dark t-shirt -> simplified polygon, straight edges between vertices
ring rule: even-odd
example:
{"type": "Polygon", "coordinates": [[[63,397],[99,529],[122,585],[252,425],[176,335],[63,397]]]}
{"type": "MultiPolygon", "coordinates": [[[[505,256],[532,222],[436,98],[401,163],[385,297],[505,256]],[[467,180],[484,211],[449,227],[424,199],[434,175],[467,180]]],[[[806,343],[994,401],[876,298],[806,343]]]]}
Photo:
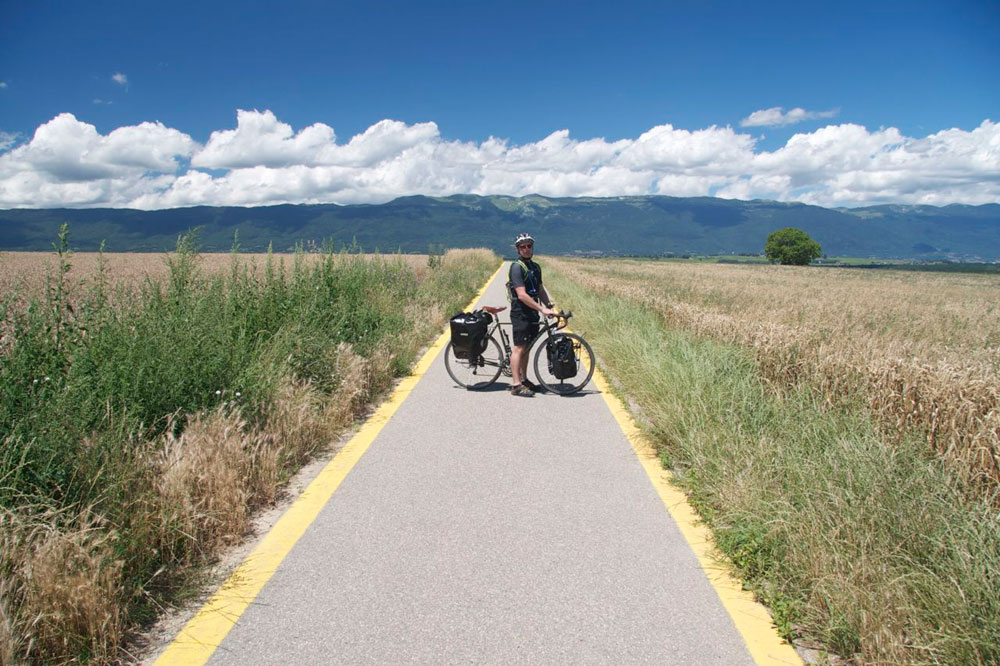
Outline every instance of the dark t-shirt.
{"type": "Polygon", "coordinates": [[[510,271],[510,281],[512,301],[511,310],[512,315],[516,314],[529,319],[536,320],[540,317],[538,312],[524,305],[516,296],[516,287],[525,287],[527,293],[537,302],[539,301],[539,293],[542,287],[542,275],[540,266],[532,260],[520,259],[528,268],[529,273],[525,273],[524,269],[517,260],[512,263],[510,271]]]}

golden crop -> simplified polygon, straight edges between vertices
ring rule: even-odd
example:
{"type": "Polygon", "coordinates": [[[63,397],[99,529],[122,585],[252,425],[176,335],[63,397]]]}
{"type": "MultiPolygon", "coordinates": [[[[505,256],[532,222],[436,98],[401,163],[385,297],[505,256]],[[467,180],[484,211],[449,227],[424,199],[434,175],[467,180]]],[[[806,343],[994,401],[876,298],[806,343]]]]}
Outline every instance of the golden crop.
{"type": "MultiPolygon", "coordinates": [[[[44,288],[47,276],[57,277],[57,258],[54,253],[34,252],[0,252],[0,297],[18,290],[23,294],[33,294],[44,288]]],[[[128,285],[140,284],[146,278],[157,280],[167,277],[169,269],[165,259],[171,255],[163,253],[104,253],[106,276],[109,283],[128,285]]],[[[71,269],[68,276],[71,283],[87,285],[97,276],[101,254],[93,252],[80,252],[70,255],[71,269]]],[[[232,255],[224,253],[199,254],[199,268],[209,274],[224,272],[232,266],[232,255]]],[[[263,253],[238,254],[239,259],[255,270],[262,271],[268,255],[263,253]]],[[[416,269],[419,274],[427,265],[427,255],[400,255],[406,263],[416,269]]],[[[289,267],[294,259],[293,255],[274,254],[274,261],[289,267]]],[[[325,256],[321,254],[305,254],[308,261],[325,256]]]]}
{"type": "Polygon", "coordinates": [[[793,383],[810,385],[830,404],[859,397],[865,401],[884,430],[894,437],[915,429],[925,435],[931,448],[959,464],[970,482],[1000,481],[1000,280],[999,276],[908,272],[616,260],[569,260],[548,258],[547,262],[567,277],[591,289],[625,297],[658,310],[670,321],[706,336],[753,348],[765,378],[779,385],[793,383]]]}

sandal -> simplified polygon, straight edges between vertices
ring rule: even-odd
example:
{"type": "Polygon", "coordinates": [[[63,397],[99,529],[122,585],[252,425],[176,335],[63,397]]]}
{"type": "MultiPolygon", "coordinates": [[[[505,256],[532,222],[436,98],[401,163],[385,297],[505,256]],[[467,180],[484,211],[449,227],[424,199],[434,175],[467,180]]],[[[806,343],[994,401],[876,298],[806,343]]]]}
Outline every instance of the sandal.
{"type": "Polygon", "coordinates": [[[534,393],[541,393],[544,389],[538,385],[530,381],[525,379],[522,384],[534,393]]]}

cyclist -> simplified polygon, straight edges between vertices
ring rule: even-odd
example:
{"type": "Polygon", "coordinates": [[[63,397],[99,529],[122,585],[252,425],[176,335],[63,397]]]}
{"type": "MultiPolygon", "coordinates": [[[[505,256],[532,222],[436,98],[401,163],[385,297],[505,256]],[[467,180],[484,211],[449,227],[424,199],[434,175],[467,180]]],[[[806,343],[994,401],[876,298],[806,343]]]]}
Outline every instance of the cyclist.
{"type": "Polygon", "coordinates": [[[528,352],[527,347],[540,330],[540,314],[550,317],[555,315],[552,302],[542,283],[542,275],[540,266],[532,260],[534,243],[533,237],[526,233],[521,233],[514,242],[519,256],[510,266],[508,286],[511,308],[510,316],[512,325],[513,349],[511,355],[512,384],[509,390],[513,396],[530,397],[540,389],[527,379],[528,352]]]}

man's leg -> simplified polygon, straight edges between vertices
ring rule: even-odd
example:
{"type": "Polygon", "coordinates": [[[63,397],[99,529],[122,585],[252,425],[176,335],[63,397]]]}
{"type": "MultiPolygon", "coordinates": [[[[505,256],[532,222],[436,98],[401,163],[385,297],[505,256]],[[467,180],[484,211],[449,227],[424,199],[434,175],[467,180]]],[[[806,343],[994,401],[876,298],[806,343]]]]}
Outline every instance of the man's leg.
{"type": "Polygon", "coordinates": [[[522,342],[522,345],[515,345],[511,355],[512,376],[514,380],[514,386],[521,384],[536,392],[539,389],[528,381],[529,348],[531,343],[537,336],[540,326],[539,322],[527,322],[518,341],[522,342]]]}
{"type": "Polygon", "coordinates": [[[526,346],[522,346],[514,345],[512,349],[511,356],[512,385],[515,386],[522,384],[523,379],[526,375],[527,357],[526,350],[526,346]]]}
{"type": "Polygon", "coordinates": [[[529,344],[537,334],[538,328],[538,322],[527,321],[512,314],[512,336],[513,347],[510,360],[512,379],[512,389],[523,386],[530,391],[526,394],[531,396],[530,389],[525,383],[527,379],[528,351],[529,344]]]}
{"type": "Polygon", "coordinates": [[[527,370],[529,358],[529,354],[526,345],[521,348],[521,352],[519,355],[519,365],[521,381],[523,384],[527,379],[527,370]]]}

